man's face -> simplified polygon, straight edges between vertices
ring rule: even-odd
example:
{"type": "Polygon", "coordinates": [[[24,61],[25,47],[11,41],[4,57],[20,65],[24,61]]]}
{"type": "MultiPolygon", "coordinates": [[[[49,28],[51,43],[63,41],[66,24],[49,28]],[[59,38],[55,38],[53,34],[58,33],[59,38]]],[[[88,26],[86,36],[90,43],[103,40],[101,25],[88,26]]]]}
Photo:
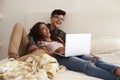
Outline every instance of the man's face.
{"type": "Polygon", "coordinates": [[[51,25],[55,28],[59,28],[62,24],[64,20],[64,16],[63,15],[59,15],[55,14],[55,15],[51,17],[51,25]]]}

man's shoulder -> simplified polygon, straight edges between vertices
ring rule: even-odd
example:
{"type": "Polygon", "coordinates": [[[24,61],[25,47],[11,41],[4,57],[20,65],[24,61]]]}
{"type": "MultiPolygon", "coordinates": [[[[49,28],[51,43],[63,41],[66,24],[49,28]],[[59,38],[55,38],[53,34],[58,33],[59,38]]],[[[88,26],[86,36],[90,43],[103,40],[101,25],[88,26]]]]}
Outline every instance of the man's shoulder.
{"type": "Polygon", "coordinates": [[[65,31],[64,31],[60,29],[59,28],[59,32],[65,33],[65,31]]]}
{"type": "MultiPolygon", "coordinates": [[[[66,33],[64,31],[59,28],[56,28],[56,29],[52,31],[55,32],[53,31],[57,32],[55,31],[59,32],[57,31],[64,33],[66,33]]],[[[47,22],[47,26],[50,30],[50,25],[52,24],[48,23],[47,22]]]]}

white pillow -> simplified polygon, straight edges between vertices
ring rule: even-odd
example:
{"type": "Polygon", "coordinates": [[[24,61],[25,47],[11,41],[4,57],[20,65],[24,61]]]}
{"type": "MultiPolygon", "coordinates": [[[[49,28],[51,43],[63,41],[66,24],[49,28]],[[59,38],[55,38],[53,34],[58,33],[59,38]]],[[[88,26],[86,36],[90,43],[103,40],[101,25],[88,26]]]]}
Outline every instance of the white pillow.
{"type": "Polygon", "coordinates": [[[112,52],[117,51],[119,50],[120,52],[120,38],[113,39],[111,38],[103,38],[105,39],[100,39],[92,40],[92,49],[91,49],[93,54],[94,52],[95,54],[98,53],[108,53],[112,52]]]}

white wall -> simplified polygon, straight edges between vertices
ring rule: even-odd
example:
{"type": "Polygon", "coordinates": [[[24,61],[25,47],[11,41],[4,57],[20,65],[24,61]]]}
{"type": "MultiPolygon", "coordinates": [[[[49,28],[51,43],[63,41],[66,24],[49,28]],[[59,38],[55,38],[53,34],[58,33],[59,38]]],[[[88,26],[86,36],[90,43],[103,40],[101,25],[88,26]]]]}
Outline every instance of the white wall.
{"type": "MultiPolygon", "coordinates": [[[[28,26],[27,21],[28,23],[28,15],[32,15],[34,13],[46,13],[50,14],[51,11],[58,8],[65,10],[67,13],[66,17],[65,22],[62,28],[64,30],[68,33],[76,33],[87,32],[91,32],[93,35],[93,37],[98,37],[99,35],[110,36],[120,36],[120,14],[120,0],[0,0],[0,9],[2,13],[3,17],[0,21],[0,45],[2,45],[2,50],[0,53],[1,59],[7,56],[7,51],[9,40],[10,34],[14,24],[17,22],[19,22],[26,26],[28,26]]],[[[49,18],[51,16],[48,16],[48,20],[49,18]]]]}

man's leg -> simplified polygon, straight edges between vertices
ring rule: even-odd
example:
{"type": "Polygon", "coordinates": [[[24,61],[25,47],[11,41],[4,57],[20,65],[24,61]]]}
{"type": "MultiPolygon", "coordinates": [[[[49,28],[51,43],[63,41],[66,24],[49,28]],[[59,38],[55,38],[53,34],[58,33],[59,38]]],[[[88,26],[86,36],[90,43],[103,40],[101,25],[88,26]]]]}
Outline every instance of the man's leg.
{"type": "Polygon", "coordinates": [[[24,25],[22,25],[18,23],[14,26],[14,27],[11,35],[9,45],[8,52],[9,58],[17,58],[17,56],[23,56],[27,51],[27,45],[29,41],[28,38],[27,34],[23,26],[24,25]]]}

